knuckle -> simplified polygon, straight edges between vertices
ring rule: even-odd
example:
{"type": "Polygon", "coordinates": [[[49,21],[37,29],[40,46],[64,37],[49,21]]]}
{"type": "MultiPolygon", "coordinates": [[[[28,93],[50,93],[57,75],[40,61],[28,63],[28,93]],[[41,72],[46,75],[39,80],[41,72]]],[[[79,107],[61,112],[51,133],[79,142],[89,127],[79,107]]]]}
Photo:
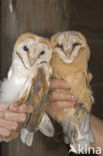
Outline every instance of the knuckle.
{"type": "Polygon", "coordinates": [[[21,122],[24,122],[26,119],[26,114],[23,114],[21,118],[21,122]]]}
{"type": "Polygon", "coordinates": [[[24,112],[26,108],[26,104],[24,104],[19,107],[19,108],[21,112],[24,112]]]}
{"type": "Polygon", "coordinates": [[[4,120],[0,118],[0,125],[3,121],[4,120]]]}
{"type": "Polygon", "coordinates": [[[56,97],[56,96],[55,92],[52,92],[51,97],[53,99],[57,98],[56,97]]]}
{"type": "Polygon", "coordinates": [[[61,102],[57,101],[56,100],[55,105],[57,108],[60,107],[60,103],[61,102]]]}
{"type": "Polygon", "coordinates": [[[16,123],[12,125],[12,130],[16,130],[18,127],[18,123],[16,123]]]}
{"type": "Polygon", "coordinates": [[[4,119],[8,119],[9,117],[9,112],[5,112],[4,115],[4,119]]]}
{"type": "Polygon", "coordinates": [[[10,131],[8,129],[6,132],[5,130],[4,137],[9,137],[10,135],[10,131]]]}
{"type": "Polygon", "coordinates": [[[33,107],[29,107],[27,110],[27,113],[32,113],[33,111],[33,107]]]}
{"type": "Polygon", "coordinates": [[[18,109],[19,112],[23,112],[24,110],[22,106],[21,105],[18,109]]]}
{"type": "Polygon", "coordinates": [[[0,127],[0,135],[3,137],[9,136],[10,134],[9,130],[5,129],[0,127]]]}

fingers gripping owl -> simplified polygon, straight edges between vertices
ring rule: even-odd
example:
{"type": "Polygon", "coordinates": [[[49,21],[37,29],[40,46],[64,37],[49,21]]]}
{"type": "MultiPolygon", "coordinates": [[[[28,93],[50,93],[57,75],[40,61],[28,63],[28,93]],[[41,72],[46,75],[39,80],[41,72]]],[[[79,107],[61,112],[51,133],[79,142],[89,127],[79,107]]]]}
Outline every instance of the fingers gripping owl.
{"type": "MultiPolygon", "coordinates": [[[[64,137],[65,143],[70,143],[71,147],[74,152],[78,153],[78,144],[80,144],[82,148],[86,145],[90,146],[90,144],[94,142],[94,137],[89,123],[90,113],[91,108],[93,101],[92,93],[87,79],[87,62],[89,59],[90,51],[84,36],[80,33],[76,32],[68,32],[70,31],[62,33],[58,33],[52,36],[50,42],[46,39],[42,37],[28,33],[21,35],[14,46],[14,50],[12,59],[12,63],[10,69],[8,73],[8,78],[3,81],[1,88],[0,100],[8,104],[12,102],[17,105],[20,105],[24,103],[34,105],[34,112],[28,116],[27,121],[20,127],[22,128],[21,133],[21,138],[22,142],[30,146],[32,145],[34,132],[40,129],[45,135],[49,136],[53,136],[54,132],[54,129],[49,118],[44,112],[46,107],[46,103],[51,74],[53,78],[63,79],[69,84],[71,88],[72,94],[74,94],[77,99],[77,105],[76,109],[73,108],[69,109],[59,110],[55,119],[62,124],[64,133],[64,137]]],[[[61,91],[66,92],[65,89],[61,91]]]]}
{"type": "Polygon", "coordinates": [[[46,103],[48,90],[50,83],[50,79],[52,70],[49,64],[50,58],[51,60],[52,49],[50,44],[48,40],[42,37],[29,33],[25,33],[19,37],[14,47],[13,55],[12,56],[12,63],[8,73],[8,77],[1,83],[0,92],[0,101],[1,101],[8,105],[12,103],[16,105],[21,105],[24,103],[33,105],[34,109],[34,111],[32,114],[28,115],[27,121],[22,125],[20,125],[21,137],[22,142],[30,146],[32,145],[34,132],[40,129],[43,133],[47,135],[52,136],[54,132],[54,129],[50,120],[46,114],[47,113],[44,113],[46,107],[46,103]],[[51,134],[49,129],[44,129],[48,127],[48,126],[44,124],[48,124],[51,130],[51,134]],[[49,135],[48,133],[49,130],[49,135]]]}
{"type": "MultiPolygon", "coordinates": [[[[70,145],[72,149],[72,151],[78,153],[78,147],[79,143],[82,148],[86,148],[85,147],[86,144],[89,148],[94,141],[94,137],[92,131],[90,127],[90,123],[89,123],[91,107],[93,102],[92,91],[91,91],[87,77],[87,71],[88,65],[87,65],[90,55],[90,50],[88,46],[85,38],[81,33],[74,31],[66,31],[68,32],[58,33],[56,34],[51,37],[50,41],[53,49],[51,61],[50,63],[52,68],[52,77],[54,78],[61,79],[65,80],[70,87],[71,87],[71,91],[74,96],[76,97],[77,101],[77,107],[75,108],[64,109],[58,110],[57,114],[55,119],[62,125],[64,133],[64,140],[66,144],[70,143],[70,145]]],[[[62,90],[62,92],[66,92],[68,91],[62,90]]]]}

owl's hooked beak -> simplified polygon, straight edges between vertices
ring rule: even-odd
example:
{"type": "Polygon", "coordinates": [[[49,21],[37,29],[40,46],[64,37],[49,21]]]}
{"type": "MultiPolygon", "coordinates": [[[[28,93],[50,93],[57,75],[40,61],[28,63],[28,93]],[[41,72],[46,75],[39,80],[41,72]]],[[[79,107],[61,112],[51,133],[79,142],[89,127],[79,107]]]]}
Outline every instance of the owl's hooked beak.
{"type": "Polygon", "coordinates": [[[32,68],[39,67],[37,66],[41,65],[45,63],[45,64],[49,63],[44,60],[40,61],[42,60],[36,59],[30,62],[30,67],[32,68]]]}
{"type": "Polygon", "coordinates": [[[72,53],[72,49],[68,48],[70,49],[66,49],[64,53],[65,53],[66,57],[69,59],[72,53]]]}
{"type": "Polygon", "coordinates": [[[39,55],[33,58],[31,58],[31,60],[29,61],[30,63],[31,68],[34,68],[35,67],[45,63],[45,64],[49,64],[50,61],[52,56],[52,51],[50,51],[47,55],[44,55],[45,54],[45,51],[42,51],[39,55]],[[42,57],[41,57],[42,54],[42,57]],[[44,55],[44,56],[43,55],[44,55]]]}
{"type": "Polygon", "coordinates": [[[33,58],[29,60],[30,66],[32,69],[33,65],[34,67],[37,61],[36,57],[35,59],[33,58]]]}

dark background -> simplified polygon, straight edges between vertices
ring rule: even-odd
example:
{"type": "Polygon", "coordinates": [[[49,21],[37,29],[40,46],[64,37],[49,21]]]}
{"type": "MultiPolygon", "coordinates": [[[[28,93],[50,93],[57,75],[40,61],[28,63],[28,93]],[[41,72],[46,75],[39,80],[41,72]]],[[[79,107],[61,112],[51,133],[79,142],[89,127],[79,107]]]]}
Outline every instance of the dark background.
{"type": "MultiPolygon", "coordinates": [[[[9,7],[10,0],[0,0],[0,76],[1,80],[6,75],[9,68],[10,67],[12,50],[17,37],[24,32],[32,32],[46,37],[50,37],[54,33],[61,31],[72,30],[76,30],[82,32],[86,37],[91,50],[91,58],[89,62],[89,69],[93,74],[93,79],[91,83],[94,92],[95,102],[92,110],[95,115],[103,119],[103,60],[103,0],[12,0],[13,4],[14,12],[12,13],[10,12],[9,7]]],[[[68,150],[63,141],[61,135],[57,135],[52,139],[45,137],[41,133],[37,132],[37,134],[35,135],[33,147],[29,148],[22,144],[19,139],[15,140],[8,144],[4,143],[1,144],[1,152],[0,156],[24,156],[22,155],[29,156],[58,156],[56,155],[63,156],[68,156],[68,150]]]]}

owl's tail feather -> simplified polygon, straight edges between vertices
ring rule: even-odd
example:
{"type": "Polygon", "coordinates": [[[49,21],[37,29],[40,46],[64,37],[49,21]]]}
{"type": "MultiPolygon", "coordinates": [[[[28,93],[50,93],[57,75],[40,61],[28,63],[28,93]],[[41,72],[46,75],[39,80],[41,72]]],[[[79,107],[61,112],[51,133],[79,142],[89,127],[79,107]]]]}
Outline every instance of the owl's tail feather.
{"type": "MultiPolygon", "coordinates": [[[[53,137],[55,132],[54,128],[50,119],[46,113],[45,112],[40,123],[37,130],[39,130],[45,135],[49,137],[53,137]]],[[[30,130],[29,130],[26,128],[22,128],[20,136],[22,142],[28,146],[31,146],[32,145],[35,132],[32,131],[31,133],[30,130]]]]}
{"type": "Polygon", "coordinates": [[[34,134],[34,132],[31,132],[30,134],[29,130],[25,129],[27,128],[22,128],[20,136],[22,143],[26,144],[27,146],[31,146],[33,142],[34,134]]]}
{"type": "Polygon", "coordinates": [[[50,119],[46,113],[44,113],[43,117],[39,125],[38,129],[45,135],[49,137],[53,137],[55,132],[55,130],[52,123],[50,119]]]}

